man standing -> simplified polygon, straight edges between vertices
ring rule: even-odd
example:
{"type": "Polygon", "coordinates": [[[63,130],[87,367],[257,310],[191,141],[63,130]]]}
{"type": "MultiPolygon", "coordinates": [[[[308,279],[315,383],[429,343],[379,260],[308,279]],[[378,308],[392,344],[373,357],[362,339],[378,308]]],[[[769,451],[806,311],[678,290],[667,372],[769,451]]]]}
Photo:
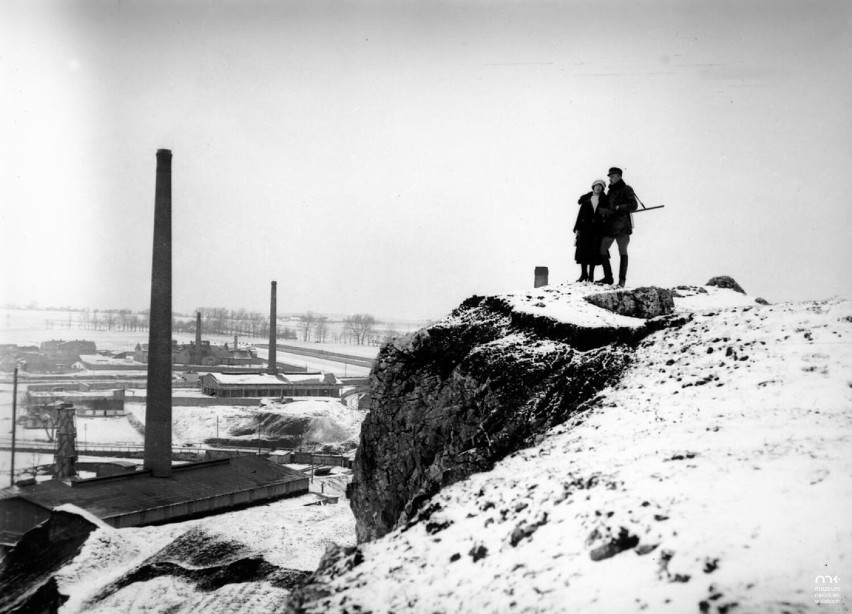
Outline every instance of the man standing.
{"type": "Polygon", "coordinates": [[[604,218],[606,224],[605,235],[601,244],[601,254],[605,277],[597,283],[608,284],[614,284],[609,257],[609,250],[613,243],[617,242],[620,258],[618,287],[625,287],[628,264],[628,254],[627,250],[632,232],[632,220],[630,214],[638,209],[638,203],[633,189],[622,180],[622,169],[613,166],[608,172],[609,181],[608,196],[608,206],[601,209],[601,214],[604,218]]]}

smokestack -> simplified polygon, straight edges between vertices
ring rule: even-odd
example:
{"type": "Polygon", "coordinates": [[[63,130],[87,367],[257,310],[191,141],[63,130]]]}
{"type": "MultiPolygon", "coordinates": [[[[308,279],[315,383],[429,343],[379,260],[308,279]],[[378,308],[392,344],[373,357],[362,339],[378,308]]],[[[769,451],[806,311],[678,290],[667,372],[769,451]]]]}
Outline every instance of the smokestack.
{"type": "Polygon", "coordinates": [[[268,373],[272,375],[277,375],[277,358],[276,354],[277,346],[277,282],[272,280],[271,285],[270,316],[269,333],[268,373]]]}
{"type": "Polygon", "coordinates": [[[196,326],[196,334],[195,349],[194,364],[200,365],[202,361],[202,350],[201,346],[202,342],[201,323],[201,313],[197,311],[196,326]]]}
{"type": "Polygon", "coordinates": [[[171,477],[172,406],[171,389],[172,365],[171,347],[172,287],[171,239],[171,150],[159,149],[156,155],[157,162],[156,175],[154,229],[150,314],[149,319],[149,352],[147,376],[147,394],[145,432],[144,468],[150,470],[155,477],[171,477]]]}
{"type": "Polygon", "coordinates": [[[536,288],[548,285],[548,281],[549,273],[548,267],[535,267],[534,276],[534,287],[536,288]]]}

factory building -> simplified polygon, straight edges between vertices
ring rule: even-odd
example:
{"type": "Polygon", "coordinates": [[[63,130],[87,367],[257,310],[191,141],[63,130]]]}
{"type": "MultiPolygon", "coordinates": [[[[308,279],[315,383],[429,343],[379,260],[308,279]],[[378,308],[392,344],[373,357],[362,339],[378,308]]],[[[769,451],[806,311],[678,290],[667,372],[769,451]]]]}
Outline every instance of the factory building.
{"type": "Polygon", "coordinates": [[[343,383],[334,374],[317,372],[300,373],[251,373],[241,374],[213,373],[205,374],[201,379],[202,392],[210,396],[223,397],[324,397],[340,398],[343,383]]]}

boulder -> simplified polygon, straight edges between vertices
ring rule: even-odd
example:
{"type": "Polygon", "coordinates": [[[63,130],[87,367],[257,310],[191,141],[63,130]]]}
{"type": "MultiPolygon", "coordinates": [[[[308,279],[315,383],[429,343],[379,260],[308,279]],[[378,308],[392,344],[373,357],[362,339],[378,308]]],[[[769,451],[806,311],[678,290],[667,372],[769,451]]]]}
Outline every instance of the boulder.
{"type": "Polygon", "coordinates": [[[708,286],[713,286],[723,288],[730,289],[743,294],[746,294],[743,288],[730,276],[717,276],[710,279],[705,285],[708,286]]]}
{"type": "Polygon", "coordinates": [[[599,307],[624,316],[648,319],[673,313],[675,308],[672,291],[655,287],[641,287],[635,289],[601,293],[586,296],[585,300],[599,307]]]}

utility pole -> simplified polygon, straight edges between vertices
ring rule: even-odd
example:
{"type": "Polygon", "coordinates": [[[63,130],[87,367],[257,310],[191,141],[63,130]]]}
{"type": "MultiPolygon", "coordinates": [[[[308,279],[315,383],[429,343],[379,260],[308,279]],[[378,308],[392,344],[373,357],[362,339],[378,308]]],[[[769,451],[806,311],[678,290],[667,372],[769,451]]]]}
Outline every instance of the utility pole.
{"type": "Polygon", "coordinates": [[[16,411],[17,391],[18,369],[17,365],[14,370],[13,381],[12,419],[12,433],[11,456],[10,486],[14,486],[15,466],[16,431],[16,411]]]}

